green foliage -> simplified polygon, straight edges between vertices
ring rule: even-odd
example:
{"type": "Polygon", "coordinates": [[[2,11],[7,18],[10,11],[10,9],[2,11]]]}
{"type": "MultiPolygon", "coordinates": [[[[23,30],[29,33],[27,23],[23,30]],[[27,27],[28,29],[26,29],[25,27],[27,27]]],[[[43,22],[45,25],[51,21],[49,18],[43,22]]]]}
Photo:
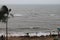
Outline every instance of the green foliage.
{"type": "Polygon", "coordinates": [[[8,15],[9,15],[7,6],[3,5],[0,11],[0,22],[4,22],[5,23],[8,17],[8,15]]]}
{"type": "Polygon", "coordinates": [[[56,28],[58,29],[59,32],[60,30],[60,28],[56,28]]]}

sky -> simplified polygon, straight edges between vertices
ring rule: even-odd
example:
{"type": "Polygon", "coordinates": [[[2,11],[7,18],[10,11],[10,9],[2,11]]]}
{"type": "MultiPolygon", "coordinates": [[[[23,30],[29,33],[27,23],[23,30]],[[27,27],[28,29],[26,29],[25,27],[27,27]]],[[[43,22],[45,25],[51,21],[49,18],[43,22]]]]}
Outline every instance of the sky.
{"type": "Polygon", "coordinates": [[[60,4],[60,0],[0,0],[0,4],[60,4]]]}

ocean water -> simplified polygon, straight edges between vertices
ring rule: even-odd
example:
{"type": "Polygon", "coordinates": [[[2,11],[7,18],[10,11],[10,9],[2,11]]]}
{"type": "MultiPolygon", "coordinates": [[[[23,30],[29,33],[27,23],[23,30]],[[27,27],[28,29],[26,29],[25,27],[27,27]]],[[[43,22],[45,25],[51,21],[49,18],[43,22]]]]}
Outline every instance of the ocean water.
{"type": "MultiPolygon", "coordinates": [[[[15,16],[13,17],[12,18],[9,14],[10,19],[9,17],[8,24],[8,32],[13,34],[16,33],[16,34],[23,33],[33,33],[37,32],[41,34],[40,32],[46,33],[50,34],[48,32],[56,31],[57,33],[57,28],[60,28],[60,5],[7,5],[9,9],[10,8],[13,10],[9,13],[11,13],[15,16]]],[[[6,24],[0,22],[0,32],[1,34],[5,34],[5,29],[6,31],[5,27],[6,29],[6,24]]],[[[2,6],[1,4],[0,8],[2,6]]],[[[39,34],[38,33],[38,35],[39,35],[39,34]]]]}

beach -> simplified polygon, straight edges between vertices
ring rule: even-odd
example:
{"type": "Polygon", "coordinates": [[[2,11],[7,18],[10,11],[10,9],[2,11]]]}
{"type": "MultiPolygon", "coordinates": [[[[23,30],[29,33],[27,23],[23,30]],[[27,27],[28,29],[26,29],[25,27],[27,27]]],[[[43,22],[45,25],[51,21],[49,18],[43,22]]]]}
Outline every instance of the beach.
{"type": "MultiPolygon", "coordinates": [[[[8,28],[9,40],[41,40],[39,39],[44,40],[44,39],[47,40],[52,40],[55,38],[48,36],[51,34],[49,33],[54,34],[58,34],[58,32],[57,28],[60,28],[60,10],[59,12],[60,8],[60,5],[7,5],[8,7],[12,9],[13,10],[9,13],[11,13],[15,16],[13,17],[12,18],[9,14],[8,24],[8,28]],[[25,37],[26,33],[29,33],[30,36],[29,37],[25,37]],[[42,35],[45,37],[40,37],[42,35]],[[47,38],[46,36],[47,34],[47,38]],[[31,35],[32,37],[30,37],[31,35]],[[33,37],[33,36],[34,36],[35,37],[33,37]]],[[[0,21],[0,37],[2,35],[6,35],[6,24],[5,23],[1,23],[0,21]]]]}
{"type": "Polygon", "coordinates": [[[9,40],[54,40],[54,38],[52,37],[26,37],[20,36],[22,37],[9,37],[9,40]]]}

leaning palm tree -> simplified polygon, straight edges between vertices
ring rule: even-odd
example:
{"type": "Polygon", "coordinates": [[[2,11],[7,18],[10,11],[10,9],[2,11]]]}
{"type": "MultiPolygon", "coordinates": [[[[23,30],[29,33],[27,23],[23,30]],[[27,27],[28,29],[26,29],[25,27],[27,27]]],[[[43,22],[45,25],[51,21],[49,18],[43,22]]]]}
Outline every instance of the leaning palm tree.
{"type": "Polygon", "coordinates": [[[0,10],[0,22],[2,22],[6,24],[6,40],[8,40],[8,19],[9,13],[11,10],[12,9],[8,9],[6,5],[3,5],[0,10]]]}

